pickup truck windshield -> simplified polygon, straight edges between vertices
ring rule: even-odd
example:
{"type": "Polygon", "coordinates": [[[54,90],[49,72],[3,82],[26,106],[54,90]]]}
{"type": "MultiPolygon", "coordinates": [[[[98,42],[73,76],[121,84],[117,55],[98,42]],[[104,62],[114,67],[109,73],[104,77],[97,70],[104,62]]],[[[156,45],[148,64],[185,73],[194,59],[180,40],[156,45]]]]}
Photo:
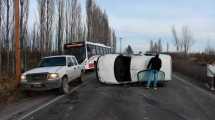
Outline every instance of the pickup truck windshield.
{"type": "Polygon", "coordinates": [[[62,66],[66,66],[66,58],[64,57],[54,57],[52,58],[45,58],[40,61],[39,67],[47,67],[62,66]]]}

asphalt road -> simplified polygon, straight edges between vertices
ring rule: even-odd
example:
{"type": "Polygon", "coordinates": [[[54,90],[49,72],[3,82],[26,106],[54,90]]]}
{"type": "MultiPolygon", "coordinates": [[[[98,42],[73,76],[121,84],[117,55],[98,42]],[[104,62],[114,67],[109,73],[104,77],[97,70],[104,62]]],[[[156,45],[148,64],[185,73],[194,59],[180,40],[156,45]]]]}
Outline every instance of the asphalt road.
{"type": "Polygon", "coordinates": [[[55,91],[48,91],[44,92],[34,92],[30,95],[24,99],[22,99],[14,103],[9,104],[5,105],[1,105],[0,108],[0,120],[15,120],[20,117],[26,114],[35,109],[39,106],[44,104],[50,101],[51,100],[55,99],[55,98],[60,95],[55,91]]]}
{"type": "Polygon", "coordinates": [[[41,109],[30,114],[22,120],[215,120],[215,96],[193,85],[174,75],[172,81],[170,81],[166,87],[159,88],[157,91],[152,89],[146,90],[143,86],[139,85],[125,85],[121,86],[113,85],[115,86],[100,84],[96,79],[95,75],[91,74],[84,82],[81,87],[72,92],[70,95],[63,96],[54,102],[41,109]]]}

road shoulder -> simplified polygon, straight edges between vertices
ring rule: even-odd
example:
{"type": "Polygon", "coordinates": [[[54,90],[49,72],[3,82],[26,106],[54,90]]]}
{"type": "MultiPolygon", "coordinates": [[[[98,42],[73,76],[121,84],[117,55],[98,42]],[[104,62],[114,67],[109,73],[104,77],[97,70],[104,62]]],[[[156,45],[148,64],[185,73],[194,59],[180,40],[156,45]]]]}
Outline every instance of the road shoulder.
{"type": "Polygon", "coordinates": [[[200,90],[201,88],[201,92],[202,91],[215,95],[215,91],[210,91],[210,90],[207,85],[206,83],[200,82],[196,80],[191,78],[192,77],[189,77],[177,72],[174,72],[173,75],[173,77],[175,77],[181,81],[185,83],[193,86],[200,90]]]}

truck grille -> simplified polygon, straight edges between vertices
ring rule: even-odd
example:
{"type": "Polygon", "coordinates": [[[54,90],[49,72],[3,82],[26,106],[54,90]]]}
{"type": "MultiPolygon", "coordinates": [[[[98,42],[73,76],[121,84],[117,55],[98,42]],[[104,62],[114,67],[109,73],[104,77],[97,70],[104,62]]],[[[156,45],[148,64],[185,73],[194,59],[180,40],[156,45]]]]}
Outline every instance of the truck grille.
{"type": "Polygon", "coordinates": [[[35,74],[30,74],[26,75],[26,77],[27,81],[31,82],[38,81],[42,81],[47,80],[47,77],[48,73],[37,73],[35,74]]]}

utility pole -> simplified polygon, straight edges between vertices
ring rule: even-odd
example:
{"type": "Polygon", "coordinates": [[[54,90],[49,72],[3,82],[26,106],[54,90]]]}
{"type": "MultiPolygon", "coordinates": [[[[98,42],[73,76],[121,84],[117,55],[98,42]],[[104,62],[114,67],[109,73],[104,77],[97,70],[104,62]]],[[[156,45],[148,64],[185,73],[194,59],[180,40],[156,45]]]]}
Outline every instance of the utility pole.
{"type": "Polygon", "coordinates": [[[19,20],[19,2],[20,2],[19,0],[15,0],[15,6],[14,4],[15,10],[15,37],[16,45],[15,43],[16,50],[15,57],[16,55],[15,59],[16,57],[16,81],[18,85],[20,83],[21,69],[21,62],[20,47],[20,38],[19,40],[20,36],[20,27],[19,23],[20,25],[19,20]]]}

